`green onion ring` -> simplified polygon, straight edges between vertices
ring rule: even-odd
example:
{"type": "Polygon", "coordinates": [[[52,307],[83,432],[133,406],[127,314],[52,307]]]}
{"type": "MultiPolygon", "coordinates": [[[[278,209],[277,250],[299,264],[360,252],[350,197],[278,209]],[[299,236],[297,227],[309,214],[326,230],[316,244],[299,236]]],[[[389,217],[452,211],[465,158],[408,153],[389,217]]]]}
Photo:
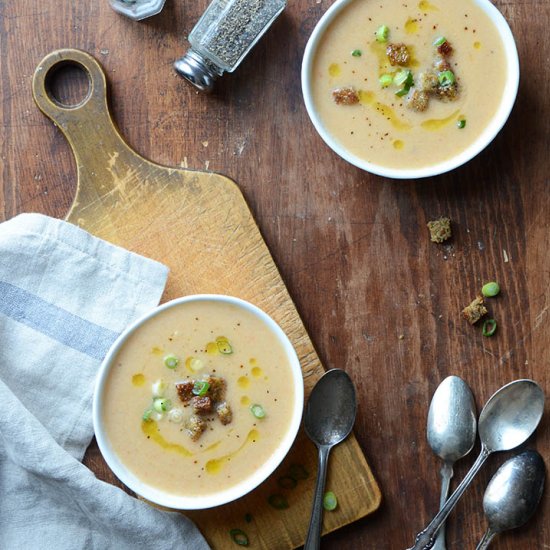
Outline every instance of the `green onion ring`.
{"type": "Polygon", "coordinates": [[[279,486],[284,489],[294,489],[297,485],[297,480],[294,478],[290,476],[281,476],[277,481],[279,486]]]}
{"type": "Polygon", "coordinates": [[[332,511],[336,509],[338,502],[336,496],[333,491],[329,491],[327,492],[326,492],[323,498],[323,505],[324,509],[328,511],[332,511]]]}
{"type": "Polygon", "coordinates": [[[276,509],[281,510],[289,508],[289,505],[287,500],[283,495],[279,494],[273,494],[268,497],[268,503],[273,507],[276,509]]]}
{"type": "Polygon", "coordinates": [[[496,331],[497,327],[497,323],[495,319],[488,319],[483,323],[482,332],[483,336],[489,337],[494,335],[496,331]]]}
{"type": "Polygon", "coordinates": [[[309,477],[309,473],[303,465],[295,463],[290,466],[289,471],[289,476],[296,480],[304,480],[309,477]]]}
{"type": "Polygon", "coordinates": [[[247,535],[243,530],[239,529],[230,529],[229,533],[232,539],[237,545],[249,547],[249,539],[247,535]]]}

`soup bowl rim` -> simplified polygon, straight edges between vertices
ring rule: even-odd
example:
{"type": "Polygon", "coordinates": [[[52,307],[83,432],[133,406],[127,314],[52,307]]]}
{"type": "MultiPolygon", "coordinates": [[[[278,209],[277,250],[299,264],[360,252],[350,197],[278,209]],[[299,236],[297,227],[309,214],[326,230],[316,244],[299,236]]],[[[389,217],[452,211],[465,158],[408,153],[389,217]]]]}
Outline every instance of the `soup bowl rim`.
{"type": "Polygon", "coordinates": [[[97,443],[103,457],[115,476],[134,492],[151,502],[168,508],[180,510],[198,510],[222,505],[237,499],[249,493],[269,477],[287,455],[296,437],[301,423],[304,400],[303,377],[299,359],[288,337],[279,325],[259,307],[247,301],[237,297],[219,294],[195,294],[177,298],[162,304],[146,313],[128,326],[118,337],[110,348],[97,373],[93,399],[93,427],[97,443]],[[258,468],[242,481],[228,488],[204,495],[178,495],[172,494],[140,479],[126,466],[113,449],[105,430],[105,424],[102,413],[105,391],[111,369],[119,352],[133,333],[153,318],[165,311],[183,304],[199,301],[211,301],[234,305],[256,316],[276,338],[284,350],[289,362],[294,392],[293,409],[289,426],[282,439],[268,459],[258,468]]]}
{"type": "Polygon", "coordinates": [[[463,165],[475,157],[491,143],[506,123],[512,110],[518,93],[520,72],[517,48],[513,34],[504,16],[489,0],[472,0],[472,2],[481,8],[494,24],[503,43],[505,54],[507,75],[504,92],[497,110],[479,136],[465,149],[445,160],[432,165],[416,168],[394,168],[365,160],[352,153],[334,137],[325,127],[318,113],[313,100],[312,86],[313,66],[319,45],[329,27],[341,12],[349,5],[360,0],[336,0],[317,23],[306,45],[302,61],[301,76],[302,94],[308,115],[317,132],[326,144],[339,156],[356,167],[373,174],[394,179],[414,179],[435,176],[448,172],[463,165]]]}

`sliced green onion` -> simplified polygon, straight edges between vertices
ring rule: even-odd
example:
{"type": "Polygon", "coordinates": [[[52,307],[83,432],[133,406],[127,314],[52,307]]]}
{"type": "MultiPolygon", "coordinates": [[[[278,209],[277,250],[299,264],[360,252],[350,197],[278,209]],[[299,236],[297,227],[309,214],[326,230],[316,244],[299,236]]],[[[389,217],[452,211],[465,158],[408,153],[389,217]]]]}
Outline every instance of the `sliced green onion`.
{"type": "Polygon", "coordinates": [[[268,497],[268,503],[273,507],[279,510],[290,508],[287,500],[283,495],[279,494],[273,494],[268,497]]]}
{"type": "Polygon", "coordinates": [[[238,545],[243,546],[249,546],[249,539],[247,535],[243,530],[239,529],[230,529],[229,533],[233,541],[234,542],[238,545]]]}
{"type": "Polygon", "coordinates": [[[173,423],[179,424],[183,421],[184,415],[182,410],[178,408],[172,408],[168,413],[168,420],[173,423]]]}
{"type": "Polygon", "coordinates": [[[414,84],[413,73],[409,70],[400,70],[394,77],[393,82],[398,86],[402,86],[404,87],[400,90],[395,93],[399,97],[406,95],[414,84]]]}
{"type": "Polygon", "coordinates": [[[253,518],[251,513],[246,513],[244,517],[246,523],[251,523],[253,518]]]}
{"type": "Polygon", "coordinates": [[[465,128],[466,124],[466,120],[465,119],[461,119],[457,121],[457,126],[460,130],[461,129],[465,128]]]}
{"type": "Polygon", "coordinates": [[[387,87],[391,85],[393,81],[393,79],[392,75],[388,74],[384,74],[379,77],[379,82],[382,87],[387,87]]]}
{"type": "Polygon", "coordinates": [[[296,487],[297,485],[297,480],[292,477],[288,476],[283,476],[278,479],[277,482],[280,487],[284,489],[292,489],[296,487]]]}
{"type": "Polygon", "coordinates": [[[191,356],[186,359],[185,363],[186,367],[190,369],[191,371],[196,372],[200,370],[204,367],[204,364],[202,360],[196,357],[191,356]]]}
{"type": "Polygon", "coordinates": [[[309,477],[309,473],[306,469],[302,464],[292,464],[289,469],[289,474],[293,479],[298,480],[304,480],[308,478],[309,477]]]}
{"type": "Polygon", "coordinates": [[[447,40],[445,37],[441,36],[442,37],[438,37],[433,43],[434,46],[439,46],[445,43],[447,40]]]}
{"type": "Polygon", "coordinates": [[[172,407],[170,399],[164,398],[156,398],[153,402],[153,409],[158,412],[160,413],[168,411],[172,407]]]}
{"type": "Polygon", "coordinates": [[[495,319],[488,319],[483,323],[482,332],[483,336],[489,337],[493,335],[496,331],[497,327],[497,323],[495,319]]]}
{"type": "Polygon", "coordinates": [[[169,354],[164,357],[164,363],[167,368],[174,369],[178,366],[179,362],[179,360],[177,356],[173,354],[169,354]]]}
{"type": "Polygon", "coordinates": [[[389,34],[389,29],[386,25],[382,25],[377,29],[376,34],[376,40],[379,42],[386,42],[388,38],[389,34]]]}
{"type": "Polygon", "coordinates": [[[219,352],[226,355],[234,353],[232,347],[226,337],[219,337],[217,338],[216,339],[216,344],[219,352]]]}
{"type": "Polygon", "coordinates": [[[453,72],[449,70],[447,70],[439,73],[438,74],[438,80],[441,86],[443,87],[447,87],[453,85],[455,82],[455,76],[453,72]]]}
{"type": "Polygon", "coordinates": [[[500,285],[496,282],[490,282],[485,284],[482,288],[482,292],[483,296],[488,297],[493,297],[499,294],[500,290],[500,285]]]}
{"type": "Polygon", "coordinates": [[[161,379],[156,380],[152,385],[152,391],[153,397],[163,397],[165,393],[167,388],[167,384],[161,379]]]}
{"type": "Polygon", "coordinates": [[[409,87],[413,85],[413,79],[411,71],[406,70],[404,71],[399,71],[393,78],[393,83],[397,86],[409,86],[409,87]]]}
{"type": "Polygon", "coordinates": [[[149,409],[145,410],[142,416],[142,420],[145,422],[149,422],[153,420],[151,417],[153,411],[152,409],[149,409]]]}
{"type": "Polygon", "coordinates": [[[356,49],[351,52],[352,57],[353,56],[356,57],[360,57],[362,55],[362,51],[358,49],[356,49]]]}
{"type": "Polygon", "coordinates": [[[336,496],[333,491],[329,491],[324,494],[323,501],[323,505],[324,509],[328,511],[332,511],[336,509],[338,502],[336,496]]]}
{"type": "Polygon", "coordinates": [[[207,382],[198,380],[200,381],[196,381],[193,387],[192,392],[194,395],[201,397],[205,396],[208,391],[211,385],[207,382]]]}
{"type": "Polygon", "coordinates": [[[264,409],[261,405],[257,404],[254,404],[250,406],[250,410],[255,417],[259,419],[263,419],[266,415],[266,413],[264,409]]]}

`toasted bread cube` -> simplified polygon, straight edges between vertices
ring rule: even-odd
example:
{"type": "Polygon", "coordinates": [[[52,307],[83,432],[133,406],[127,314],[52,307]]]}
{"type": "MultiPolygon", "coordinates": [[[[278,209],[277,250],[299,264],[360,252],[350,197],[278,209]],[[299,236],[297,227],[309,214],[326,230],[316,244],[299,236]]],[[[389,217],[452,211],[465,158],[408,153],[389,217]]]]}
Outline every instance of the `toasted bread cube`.
{"type": "Polygon", "coordinates": [[[430,232],[430,241],[437,243],[442,243],[447,240],[452,236],[450,219],[447,217],[442,217],[438,219],[428,222],[427,225],[430,232]]]}
{"type": "Polygon", "coordinates": [[[231,409],[225,401],[218,404],[216,408],[216,412],[221,423],[225,425],[229,424],[232,420],[232,413],[231,409]]]}
{"type": "Polygon", "coordinates": [[[484,300],[482,296],[477,296],[469,305],[462,310],[462,316],[472,325],[478,322],[488,311],[484,305],[484,300]]]}
{"type": "Polygon", "coordinates": [[[196,441],[200,438],[201,434],[205,431],[207,426],[205,421],[201,418],[193,414],[186,423],[187,432],[192,441],[196,441]]]}

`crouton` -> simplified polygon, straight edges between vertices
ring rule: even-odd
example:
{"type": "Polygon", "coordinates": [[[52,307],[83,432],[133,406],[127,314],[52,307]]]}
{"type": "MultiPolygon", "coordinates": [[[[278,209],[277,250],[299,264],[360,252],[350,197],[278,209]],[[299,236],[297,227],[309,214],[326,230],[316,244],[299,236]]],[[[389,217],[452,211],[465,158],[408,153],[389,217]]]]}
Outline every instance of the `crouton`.
{"type": "Polygon", "coordinates": [[[452,53],[453,49],[451,45],[448,41],[445,41],[437,47],[437,51],[440,55],[444,56],[448,56],[452,53]]]}
{"type": "Polygon", "coordinates": [[[356,90],[352,87],[345,87],[343,88],[339,88],[332,91],[333,98],[336,104],[343,105],[353,105],[359,103],[359,96],[356,90]]]}
{"type": "Polygon", "coordinates": [[[472,325],[478,322],[488,311],[484,305],[484,300],[482,296],[477,296],[469,305],[462,310],[462,316],[472,325]]]}
{"type": "Polygon", "coordinates": [[[187,380],[176,384],[176,390],[179,397],[182,402],[186,403],[190,401],[193,397],[192,391],[194,386],[194,380],[187,380]]]}
{"type": "Polygon", "coordinates": [[[439,82],[437,76],[434,72],[430,71],[425,71],[418,74],[415,79],[415,88],[422,92],[431,92],[435,90],[439,86],[439,82]]]}
{"type": "Polygon", "coordinates": [[[206,414],[212,411],[212,401],[210,397],[206,396],[200,397],[196,396],[191,399],[191,403],[194,413],[199,414],[206,414]]]}
{"type": "Polygon", "coordinates": [[[229,424],[232,420],[232,413],[231,409],[225,401],[218,404],[216,408],[216,412],[221,423],[225,425],[229,424]]]}
{"type": "Polygon", "coordinates": [[[446,86],[438,86],[435,91],[438,98],[443,101],[453,101],[457,99],[458,95],[458,87],[455,82],[454,84],[446,86]]]}
{"type": "Polygon", "coordinates": [[[226,384],[225,380],[226,379],[211,375],[204,379],[209,384],[209,388],[207,393],[212,401],[221,401],[225,398],[226,384]]]}
{"type": "Polygon", "coordinates": [[[386,54],[392,66],[398,65],[401,66],[407,66],[410,59],[410,55],[406,45],[402,43],[397,44],[389,44],[386,49],[386,54]]]}
{"type": "Polygon", "coordinates": [[[186,427],[188,434],[192,441],[197,441],[201,435],[206,429],[207,426],[205,421],[201,418],[193,414],[186,422],[186,427]]]}
{"type": "Polygon", "coordinates": [[[406,99],[406,105],[411,109],[418,112],[426,111],[429,101],[429,96],[427,92],[412,88],[409,93],[406,99]]]}
{"type": "Polygon", "coordinates": [[[434,58],[433,66],[436,71],[439,72],[450,70],[451,67],[448,61],[445,57],[438,55],[434,58]]]}
{"type": "Polygon", "coordinates": [[[441,243],[447,240],[452,236],[450,219],[446,217],[441,217],[439,219],[427,222],[427,226],[430,232],[430,241],[437,243],[441,243]]]}

